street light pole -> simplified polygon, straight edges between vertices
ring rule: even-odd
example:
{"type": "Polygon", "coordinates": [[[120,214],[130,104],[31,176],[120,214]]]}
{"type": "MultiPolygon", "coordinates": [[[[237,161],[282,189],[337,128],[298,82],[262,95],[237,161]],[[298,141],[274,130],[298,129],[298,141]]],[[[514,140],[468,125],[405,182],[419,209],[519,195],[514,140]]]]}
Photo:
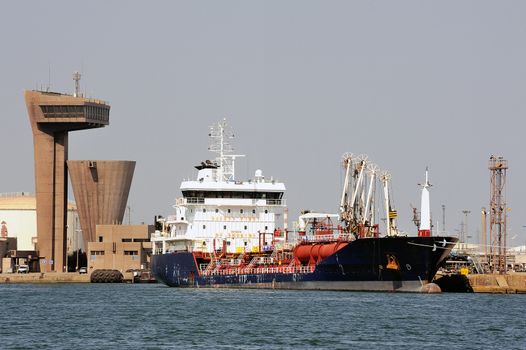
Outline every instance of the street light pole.
{"type": "Polygon", "coordinates": [[[466,249],[466,245],[468,236],[468,214],[471,212],[468,210],[464,210],[461,212],[465,215],[464,228],[464,246],[464,250],[466,249]]]}
{"type": "Polygon", "coordinates": [[[76,221],[77,226],[75,232],[76,232],[75,237],[76,258],[76,267],[75,271],[78,272],[79,266],[79,254],[78,239],[79,233],[83,231],[79,228],[79,221],[77,216],[76,221]]]}

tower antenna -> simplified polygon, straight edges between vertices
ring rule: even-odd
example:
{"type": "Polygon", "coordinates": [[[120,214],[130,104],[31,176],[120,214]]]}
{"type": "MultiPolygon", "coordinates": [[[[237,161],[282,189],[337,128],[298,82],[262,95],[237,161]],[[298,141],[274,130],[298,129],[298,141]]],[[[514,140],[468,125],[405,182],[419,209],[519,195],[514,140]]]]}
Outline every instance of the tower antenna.
{"type": "Polygon", "coordinates": [[[48,62],[48,83],[46,89],[47,92],[49,92],[51,88],[51,64],[52,63],[48,62]]]}
{"type": "Polygon", "coordinates": [[[75,82],[75,91],[73,96],[76,97],[80,97],[80,84],[81,74],[77,71],[76,70],[73,74],[73,79],[75,82]]]}

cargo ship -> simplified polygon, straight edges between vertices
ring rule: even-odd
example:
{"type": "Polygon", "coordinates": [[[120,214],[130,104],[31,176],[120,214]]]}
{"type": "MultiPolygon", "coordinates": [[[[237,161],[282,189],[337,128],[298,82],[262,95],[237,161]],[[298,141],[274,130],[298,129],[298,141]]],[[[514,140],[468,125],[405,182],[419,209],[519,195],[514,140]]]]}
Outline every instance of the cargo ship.
{"type": "Polygon", "coordinates": [[[157,218],[157,230],[151,236],[152,246],[151,271],[158,280],[171,287],[202,287],[253,288],[416,292],[437,290],[438,286],[431,283],[438,269],[457,241],[456,237],[432,236],[429,215],[429,199],[427,173],[422,192],[422,218],[417,236],[407,236],[400,233],[396,226],[397,213],[390,204],[389,192],[391,175],[382,171],[365,157],[345,153],[342,161],[345,177],[338,214],[303,212],[293,228],[289,231],[284,183],[264,176],[259,168],[251,180],[240,181],[235,178],[235,159],[244,156],[233,154],[232,135],[225,119],[210,128],[209,136],[211,140],[209,150],[217,154],[216,160],[207,160],[197,166],[197,179],[181,182],[182,197],[176,199],[174,215],[157,218]],[[386,233],[381,235],[376,221],[382,202],[386,233]],[[377,192],[383,192],[383,201],[378,199],[377,192]],[[384,191],[376,191],[378,182],[384,191]]]}

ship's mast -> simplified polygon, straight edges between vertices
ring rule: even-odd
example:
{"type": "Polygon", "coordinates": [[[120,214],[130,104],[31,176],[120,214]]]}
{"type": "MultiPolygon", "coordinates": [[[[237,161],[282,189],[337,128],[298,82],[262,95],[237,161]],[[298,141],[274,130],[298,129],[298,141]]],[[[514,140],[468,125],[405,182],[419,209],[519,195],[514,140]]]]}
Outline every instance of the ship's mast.
{"type": "Polygon", "coordinates": [[[228,125],[225,117],[223,120],[210,127],[210,131],[209,135],[210,139],[210,144],[209,149],[210,151],[218,154],[216,161],[219,167],[218,167],[216,175],[216,181],[222,182],[235,181],[235,159],[239,157],[244,157],[244,155],[238,155],[230,154],[234,149],[230,141],[235,137],[228,125]]]}

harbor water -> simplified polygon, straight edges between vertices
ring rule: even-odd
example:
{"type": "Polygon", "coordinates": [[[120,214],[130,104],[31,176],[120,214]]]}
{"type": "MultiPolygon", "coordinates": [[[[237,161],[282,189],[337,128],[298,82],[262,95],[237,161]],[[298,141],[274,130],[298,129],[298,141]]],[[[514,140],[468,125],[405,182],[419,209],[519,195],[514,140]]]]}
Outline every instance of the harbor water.
{"type": "Polygon", "coordinates": [[[524,349],[526,344],[525,295],[461,294],[415,294],[221,289],[177,289],[158,284],[2,284],[0,288],[0,300],[2,300],[0,349],[106,349],[110,348],[177,349],[384,349],[388,348],[477,349],[524,349]]]}

